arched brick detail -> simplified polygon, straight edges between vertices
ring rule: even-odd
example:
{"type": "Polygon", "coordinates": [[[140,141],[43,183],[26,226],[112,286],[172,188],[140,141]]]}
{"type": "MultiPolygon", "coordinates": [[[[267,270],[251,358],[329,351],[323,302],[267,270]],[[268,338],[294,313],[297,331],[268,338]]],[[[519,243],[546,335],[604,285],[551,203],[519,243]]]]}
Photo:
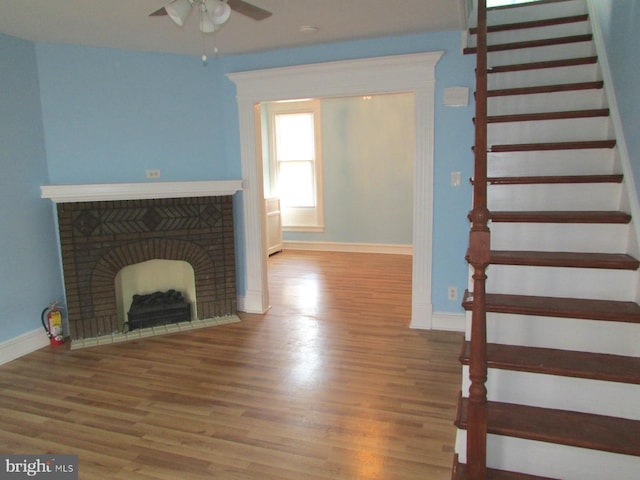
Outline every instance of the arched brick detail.
{"type": "MultiPolygon", "coordinates": [[[[129,243],[109,250],[96,264],[91,277],[91,286],[94,315],[99,318],[108,318],[110,327],[119,328],[117,317],[115,289],[114,285],[116,276],[120,270],[127,266],[151,260],[178,260],[187,262],[193,267],[195,279],[196,297],[201,289],[206,289],[206,279],[215,276],[214,264],[208,256],[205,249],[189,241],[166,239],[151,239],[138,242],[129,243]],[[113,322],[117,322],[114,327],[113,322]]],[[[198,318],[207,318],[202,316],[196,307],[198,318]]]]}
{"type": "Polygon", "coordinates": [[[115,278],[118,272],[126,266],[154,259],[177,260],[185,261],[193,267],[197,300],[196,311],[199,319],[236,314],[235,264],[232,196],[209,197],[58,204],[58,216],[68,315],[72,339],[90,338],[118,332],[121,327],[118,323],[115,290],[115,278]]]}

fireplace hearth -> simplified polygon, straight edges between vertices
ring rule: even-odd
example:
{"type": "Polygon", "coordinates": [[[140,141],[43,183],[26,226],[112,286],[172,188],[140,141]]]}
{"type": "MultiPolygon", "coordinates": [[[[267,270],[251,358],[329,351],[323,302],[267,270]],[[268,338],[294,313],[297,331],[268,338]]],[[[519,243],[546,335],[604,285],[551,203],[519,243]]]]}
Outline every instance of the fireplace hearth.
{"type": "Polygon", "coordinates": [[[123,329],[125,333],[132,330],[162,325],[191,321],[191,309],[189,304],[185,299],[181,292],[172,289],[165,292],[159,291],[153,293],[142,295],[134,295],[128,315],[128,319],[125,323],[123,329]]]}

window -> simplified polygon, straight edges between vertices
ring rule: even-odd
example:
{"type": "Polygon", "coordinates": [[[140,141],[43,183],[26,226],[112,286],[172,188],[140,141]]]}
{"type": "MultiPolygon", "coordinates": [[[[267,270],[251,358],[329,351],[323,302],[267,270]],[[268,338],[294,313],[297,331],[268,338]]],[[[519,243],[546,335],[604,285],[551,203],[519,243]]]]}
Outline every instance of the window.
{"type": "Polygon", "coordinates": [[[268,104],[267,110],[269,129],[269,167],[270,191],[280,198],[283,229],[291,231],[318,231],[323,230],[320,131],[320,100],[300,100],[298,101],[276,102],[268,104]]]}

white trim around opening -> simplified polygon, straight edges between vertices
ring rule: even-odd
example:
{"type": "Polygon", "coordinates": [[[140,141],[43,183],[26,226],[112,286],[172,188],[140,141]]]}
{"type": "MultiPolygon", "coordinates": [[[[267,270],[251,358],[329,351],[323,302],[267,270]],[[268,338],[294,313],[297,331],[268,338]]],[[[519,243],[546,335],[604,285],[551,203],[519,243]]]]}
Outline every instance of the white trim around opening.
{"type": "Polygon", "coordinates": [[[434,108],[435,67],[444,52],[426,52],[422,53],[323,63],[232,73],[227,75],[236,85],[240,127],[241,161],[243,180],[243,205],[245,266],[245,294],[239,298],[239,310],[253,313],[263,313],[269,309],[269,302],[265,242],[266,229],[262,212],[263,190],[256,131],[255,110],[260,102],[304,98],[330,97],[407,92],[414,93],[415,117],[413,225],[412,308],[411,326],[424,328],[432,325],[431,283],[432,253],[434,108]]]}

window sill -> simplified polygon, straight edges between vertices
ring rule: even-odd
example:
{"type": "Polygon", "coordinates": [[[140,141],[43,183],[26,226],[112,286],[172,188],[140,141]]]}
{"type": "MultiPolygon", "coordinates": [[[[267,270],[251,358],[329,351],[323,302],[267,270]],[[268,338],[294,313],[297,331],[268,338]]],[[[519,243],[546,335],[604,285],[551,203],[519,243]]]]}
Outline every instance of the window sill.
{"type": "Polygon", "coordinates": [[[310,233],[314,232],[316,233],[320,232],[324,232],[324,225],[316,226],[311,225],[305,226],[289,226],[283,225],[282,229],[284,233],[285,232],[306,232],[310,233]]]}

